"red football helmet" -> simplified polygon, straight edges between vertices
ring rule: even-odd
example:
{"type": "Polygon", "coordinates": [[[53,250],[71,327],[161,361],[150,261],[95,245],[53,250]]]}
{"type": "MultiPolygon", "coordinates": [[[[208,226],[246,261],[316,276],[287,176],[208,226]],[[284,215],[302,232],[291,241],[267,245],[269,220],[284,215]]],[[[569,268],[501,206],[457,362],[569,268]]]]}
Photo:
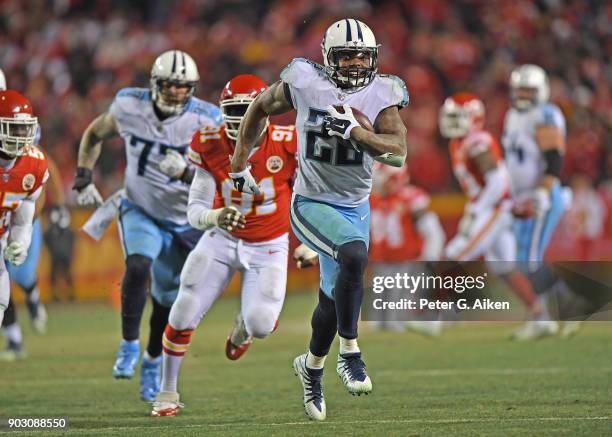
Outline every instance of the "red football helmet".
{"type": "Polygon", "coordinates": [[[397,191],[408,184],[410,180],[409,168],[405,165],[401,167],[395,167],[383,164],[379,162],[375,162],[374,165],[372,179],[373,179],[372,186],[373,193],[380,196],[385,196],[390,193],[393,193],[397,191]]]}
{"type": "Polygon", "coordinates": [[[38,120],[34,117],[31,104],[24,96],[17,92],[12,90],[0,91],[0,151],[9,156],[14,157],[22,154],[25,147],[33,144],[36,136],[38,120]]]}
{"type": "Polygon", "coordinates": [[[463,137],[468,134],[471,130],[480,128],[484,125],[485,109],[483,102],[471,93],[461,92],[448,97],[445,101],[440,111],[439,120],[439,127],[442,136],[446,138],[454,138],[463,137]]]}
{"type": "Polygon", "coordinates": [[[220,107],[226,127],[225,131],[228,137],[233,140],[237,140],[239,127],[249,105],[255,98],[258,95],[265,90],[267,86],[264,81],[257,76],[249,74],[234,76],[225,86],[220,97],[220,107]]]}

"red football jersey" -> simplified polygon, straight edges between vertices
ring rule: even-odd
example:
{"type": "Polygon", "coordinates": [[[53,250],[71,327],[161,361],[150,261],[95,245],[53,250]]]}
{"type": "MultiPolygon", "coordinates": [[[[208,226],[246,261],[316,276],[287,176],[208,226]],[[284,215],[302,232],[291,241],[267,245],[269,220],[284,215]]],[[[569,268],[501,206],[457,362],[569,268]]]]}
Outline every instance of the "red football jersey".
{"type": "Polygon", "coordinates": [[[195,133],[190,146],[189,157],[191,162],[212,174],[216,183],[216,192],[213,207],[235,206],[245,215],[246,225],[244,229],[236,229],[230,233],[235,236],[249,242],[269,241],[289,231],[289,207],[294,174],[297,167],[296,153],[297,149],[295,126],[286,126],[270,125],[261,145],[253,151],[249,160],[251,167],[251,173],[260,186],[263,194],[258,196],[237,191],[228,175],[230,171],[230,157],[234,152],[234,143],[226,136],[224,127],[216,128],[205,127],[195,133]]]}
{"type": "Polygon", "coordinates": [[[0,211],[0,236],[6,233],[10,226],[11,216],[11,212],[15,211],[21,204],[23,200],[32,194],[46,182],[49,176],[47,161],[45,156],[40,150],[32,146],[26,150],[25,154],[16,158],[13,166],[9,169],[0,168],[0,198],[1,202],[0,211]]]}
{"type": "MultiPolygon", "coordinates": [[[[504,166],[502,155],[498,142],[489,132],[482,130],[476,130],[461,138],[452,139],[449,143],[450,152],[453,171],[467,197],[471,199],[477,198],[481,190],[485,186],[484,177],[473,162],[474,157],[488,150],[492,153],[498,165],[504,166]]],[[[509,184],[508,186],[508,195],[509,193],[509,184]]]]}
{"type": "Polygon", "coordinates": [[[370,199],[371,215],[371,233],[369,255],[369,260],[375,262],[399,262],[415,260],[420,257],[423,246],[423,239],[414,226],[413,213],[428,207],[430,199],[425,191],[409,184],[396,192],[384,197],[372,195],[370,199]]]}

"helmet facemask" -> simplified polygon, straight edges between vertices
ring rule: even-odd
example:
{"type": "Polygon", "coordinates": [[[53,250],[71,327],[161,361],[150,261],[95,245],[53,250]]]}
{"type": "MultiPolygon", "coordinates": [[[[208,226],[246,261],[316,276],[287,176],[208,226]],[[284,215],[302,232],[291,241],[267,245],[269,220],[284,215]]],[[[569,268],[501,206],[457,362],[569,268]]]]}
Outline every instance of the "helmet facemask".
{"type": "Polygon", "coordinates": [[[225,131],[227,136],[231,139],[237,141],[240,124],[243,119],[250,104],[254,99],[250,97],[237,97],[235,98],[227,99],[220,102],[220,107],[225,125],[225,131]]]}
{"type": "Polygon", "coordinates": [[[340,88],[345,89],[360,88],[371,82],[377,71],[377,61],[378,47],[332,47],[327,54],[326,66],[329,76],[340,88]],[[341,66],[340,63],[349,63],[354,58],[364,59],[368,65],[364,66],[351,65],[341,66]]]}
{"type": "Polygon", "coordinates": [[[0,117],[0,151],[10,157],[14,157],[22,155],[26,147],[33,145],[36,138],[38,119],[28,114],[17,114],[13,117],[0,117]]]}
{"type": "Polygon", "coordinates": [[[150,82],[152,98],[159,111],[168,116],[181,114],[185,109],[190,99],[193,95],[195,90],[196,82],[172,80],[168,79],[160,78],[152,76],[150,82]],[[183,98],[172,95],[171,87],[173,86],[180,90],[174,91],[178,94],[181,94],[180,89],[188,89],[183,98]]]}
{"type": "Polygon", "coordinates": [[[463,137],[468,134],[472,127],[471,116],[467,111],[461,108],[456,108],[450,109],[443,107],[440,113],[439,122],[440,133],[445,138],[458,138],[463,137]]]}

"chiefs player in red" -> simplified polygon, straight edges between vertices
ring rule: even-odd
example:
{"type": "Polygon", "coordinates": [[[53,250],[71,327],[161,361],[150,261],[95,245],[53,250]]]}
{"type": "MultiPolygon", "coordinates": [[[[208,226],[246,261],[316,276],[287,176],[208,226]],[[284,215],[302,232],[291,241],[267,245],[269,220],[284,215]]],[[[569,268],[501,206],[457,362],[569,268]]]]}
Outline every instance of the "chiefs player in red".
{"type": "MultiPolygon", "coordinates": [[[[413,261],[437,261],[441,256],[445,240],[445,234],[437,215],[429,208],[430,196],[422,189],[409,183],[408,167],[393,167],[374,163],[372,192],[370,199],[371,217],[369,258],[374,276],[393,276],[399,272],[405,272],[415,276],[421,274],[424,264],[413,261]]],[[[383,312],[382,316],[391,317],[390,319],[380,320],[380,327],[401,330],[407,328],[430,335],[438,335],[441,325],[437,323],[412,321],[408,323],[392,320],[393,312],[383,312]]],[[[399,289],[394,291],[399,294],[403,291],[399,289]]]]}
{"type": "Polygon", "coordinates": [[[226,346],[226,353],[229,359],[237,359],[245,352],[254,337],[264,338],[274,330],[285,296],[289,239],[289,205],[292,183],[297,163],[295,156],[297,146],[294,126],[270,125],[266,120],[261,124],[259,145],[250,158],[251,171],[261,187],[260,196],[236,191],[228,174],[240,123],[248,106],[267,86],[255,75],[240,75],[229,81],[221,93],[220,104],[225,124],[218,128],[204,128],[194,134],[188,156],[197,169],[190,190],[188,209],[189,222],[194,227],[206,231],[184,265],[178,297],[172,307],[163,339],[163,375],[161,391],[153,405],[152,416],[175,416],[180,405],[177,390],[177,379],[182,359],[189,346],[192,332],[238,270],[241,274],[241,308],[226,346]]]}
{"type": "MultiPolygon", "coordinates": [[[[15,265],[20,265],[25,261],[32,237],[32,224],[36,208],[36,202],[48,177],[47,161],[43,153],[33,145],[35,140],[38,120],[33,114],[30,102],[21,94],[12,90],[0,91],[0,244],[5,260],[15,265]]],[[[5,264],[0,263],[0,324],[9,301],[10,291],[10,283],[5,264]]]]}
{"type": "Polygon", "coordinates": [[[464,261],[475,260],[482,256],[489,264],[491,270],[500,275],[507,281],[515,293],[529,308],[533,319],[546,319],[546,313],[537,303],[534,291],[528,279],[522,273],[515,269],[516,251],[516,241],[512,229],[512,209],[510,180],[498,142],[488,131],[484,130],[485,110],[483,102],[472,94],[463,92],[447,98],[440,111],[439,125],[442,136],[450,139],[449,146],[453,171],[468,199],[463,216],[460,221],[457,234],[448,244],[445,250],[445,257],[450,260],[464,261]]]}

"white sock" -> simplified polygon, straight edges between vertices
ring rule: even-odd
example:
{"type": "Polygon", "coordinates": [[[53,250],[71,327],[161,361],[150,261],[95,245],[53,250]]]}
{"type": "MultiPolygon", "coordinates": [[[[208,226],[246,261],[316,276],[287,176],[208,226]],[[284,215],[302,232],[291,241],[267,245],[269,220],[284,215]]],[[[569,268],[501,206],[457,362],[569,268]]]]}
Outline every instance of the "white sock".
{"type": "Polygon", "coordinates": [[[142,357],[143,361],[154,362],[156,362],[161,359],[161,355],[157,357],[152,357],[149,355],[147,350],[145,348],[145,350],[142,357]]]}
{"type": "Polygon", "coordinates": [[[307,354],[306,361],[306,367],[313,369],[323,369],[326,357],[327,356],[324,356],[320,357],[313,354],[309,351],[307,354]]]}
{"type": "Polygon", "coordinates": [[[22,332],[18,323],[14,323],[10,325],[3,328],[4,329],[6,338],[11,342],[18,344],[22,343],[23,338],[22,336],[22,332]]]}
{"type": "Polygon", "coordinates": [[[161,391],[172,392],[177,392],[177,383],[178,375],[182,361],[185,356],[175,356],[168,354],[164,352],[162,355],[163,356],[162,367],[162,374],[161,391]]]}
{"type": "Polygon", "coordinates": [[[357,339],[347,339],[340,336],[339,335],[340,344],[339,349],[339,353],[342,354],[351,353],[355,353],[360,352],[359,345],[358,347],[357,339]]]}

